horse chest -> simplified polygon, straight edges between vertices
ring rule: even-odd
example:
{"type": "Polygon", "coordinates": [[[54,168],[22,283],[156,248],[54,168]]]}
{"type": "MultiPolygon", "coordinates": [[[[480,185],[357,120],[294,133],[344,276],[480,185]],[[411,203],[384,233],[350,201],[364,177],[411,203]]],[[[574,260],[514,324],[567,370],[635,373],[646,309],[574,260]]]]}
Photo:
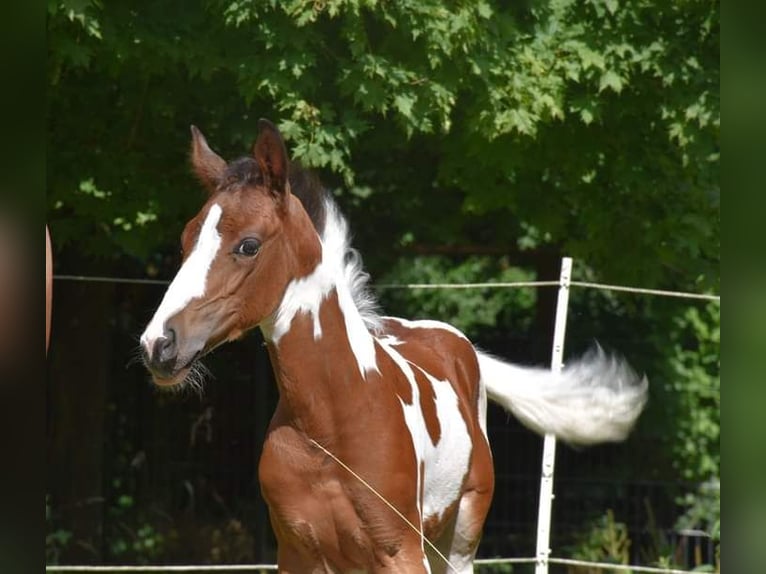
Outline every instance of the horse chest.
{"type": "Polygon", "coordinates": [[[281,546],[299,548],[309,554],[323,557],[339,571],[346,571],[370,563],[382,547],[386,551],[395,552],[401,534],[402,526],[397,517],[381,506],[380,502],[353,476],[315,447],[306,442],[306,438],[288,425],[271,429],[265,442],[259,468],[259,477],[263,494],[269,507],[271,523],[281,546]]]}

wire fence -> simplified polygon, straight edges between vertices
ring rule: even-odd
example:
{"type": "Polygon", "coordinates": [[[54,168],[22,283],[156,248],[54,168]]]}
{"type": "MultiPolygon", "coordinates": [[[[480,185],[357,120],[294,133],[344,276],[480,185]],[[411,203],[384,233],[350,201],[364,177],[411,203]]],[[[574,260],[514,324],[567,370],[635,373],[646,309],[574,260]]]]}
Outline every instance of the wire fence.
{"type": "MultiPolygon", "coordinates": [[[[462,283],[404,283],[400,284],[390,283],[373,284],[372,288],[377,290],[400,289],[423,290],[454,289],[458,290],[463,289],[519,288],[530,287],[559,287],[560,281],[548,280],[546,281],[488,282],[462,283]]],[[[697,293],[669,290],[652,289],[572,280],[568,283],[571,286],[629,293],[680,298],[720,302],[720,296],[715,294],[697,293]]],[[[170,280],[162,279],[98,276],[61,274],[56,274],[53,280],[144,285],[169,285],[170,280]]]]}
{"type": "MultiPolygon", "coordinates": [[[[562,273],[559,280],[503,282],[451,283],[440,283],[376,284],[371,287],[378,290],[397,289],[424,290],[429,289],[475,289],[559,287],[559,304],[557,310],[557,329],[561,331],[559,336],[554,338],[552,366],[555,370],[563,348],[564,328],[568,302],[568,288],[575,287],[665,297],[720,302],[720,296],[715,294],[653,289],[573,280],[569,277],[572,261],[565,257],[562,261],[562,273]]],[[[488,558],[474,560],[474,566],[495,566],[519,564],[536,564],[536,574],[547,574],[549,564],[602,570],[664,574],[687,574],[692,571],[667,567],[634,565],[580,560],[551,556],[551,551],[543,539],[543,546],[538,545],[537,558],[488,558]]],[[[225,565],[46,565],[46,572],[251,572],[257,573],[277,571],[277,564],[229,564],[225,565]]],[[[141,285],[168,285],[171,281],[162,279],[56,274],[53,279],[63,281],[113,283],[141,285]]],[[[538,533],[550,529],[550,506],[554,494],[545,492],[546,481],[552,481],[553,467],[550,451],[547,456],[544,451],[543,468],[541,474],[541,505],[539,519],[538,533]]],[[[555,449],[555,439],[546,436],[546,442],[551,441],[546,450],[555,449]]]]}

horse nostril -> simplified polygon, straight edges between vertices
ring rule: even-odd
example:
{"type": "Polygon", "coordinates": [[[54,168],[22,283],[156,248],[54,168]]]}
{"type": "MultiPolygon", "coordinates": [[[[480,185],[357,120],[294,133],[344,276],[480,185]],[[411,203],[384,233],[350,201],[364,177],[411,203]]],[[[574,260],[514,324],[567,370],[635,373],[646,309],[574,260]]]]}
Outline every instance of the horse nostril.
{"type": "Polygon", "coordinates": [[[154,354],[156,359],[160,362],[164,362],[175,358],[176,352],[175,337],[162,337],[156,341],[154,354]]]}
{"type": "Polygon", "coordinates": [[[151,370],[161,375],[169,376],[173,374],[177,357],[176,334],[172,329],[168,331],[167,336],[160,337],[155,340],[152,351],[151,366],[151,370]]]}

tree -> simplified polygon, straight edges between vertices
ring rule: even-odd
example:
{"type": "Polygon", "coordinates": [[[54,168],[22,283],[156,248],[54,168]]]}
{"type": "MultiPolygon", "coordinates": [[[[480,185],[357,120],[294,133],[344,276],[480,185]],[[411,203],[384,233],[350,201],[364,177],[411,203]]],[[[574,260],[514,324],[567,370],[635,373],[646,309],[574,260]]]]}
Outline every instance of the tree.
{"type": "Polygon", "coordinates": [[[77,251],[102,256],[127,252],[142,260],[173,243],[179,224],[198,204],[184,161],[190,122],[197,122],[220,150],[234,156],[248,150],[259,114],[276,118],[299,161],[321,169],[359,224],[361,245],[390,245],[389,253],[442,245],[490,245],[528,261],[547,251],[566,252],[584,260],[610,280],[651,285],[716,285],[719,242],[719,15],[718,2],[594,1],[524,2],[512,8],[488,2],[448,5],[439,2],[262,2],[216,1],[137,7],[127,2],[53,2],[49,4],[51,153],[50,206],[61,243],[78,242],[77,251]],[[372,234],[363,230],[370,218],[387,222],[372,234]]]}

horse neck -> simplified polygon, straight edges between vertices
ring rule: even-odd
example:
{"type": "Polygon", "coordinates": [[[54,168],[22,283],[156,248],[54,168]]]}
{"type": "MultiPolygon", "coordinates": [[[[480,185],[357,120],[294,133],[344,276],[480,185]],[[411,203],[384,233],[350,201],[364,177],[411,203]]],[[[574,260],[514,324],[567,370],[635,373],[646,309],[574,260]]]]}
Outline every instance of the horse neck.
{"type": "Polygon", "coordinates": [[[338,400],[367,387],[365,380],[370,373],[377,371],[374,341],[353,301],[349,288],[332,269],[320,264],[310,276],[294,281],[290,284],[272,325],[264,329],[279,389],[282,414],[294,420],[296,425],[313,434],[326,435],[333,432],[333,423],[349,415],[343,411],[352,408],[353,401],[338,400]]]}

